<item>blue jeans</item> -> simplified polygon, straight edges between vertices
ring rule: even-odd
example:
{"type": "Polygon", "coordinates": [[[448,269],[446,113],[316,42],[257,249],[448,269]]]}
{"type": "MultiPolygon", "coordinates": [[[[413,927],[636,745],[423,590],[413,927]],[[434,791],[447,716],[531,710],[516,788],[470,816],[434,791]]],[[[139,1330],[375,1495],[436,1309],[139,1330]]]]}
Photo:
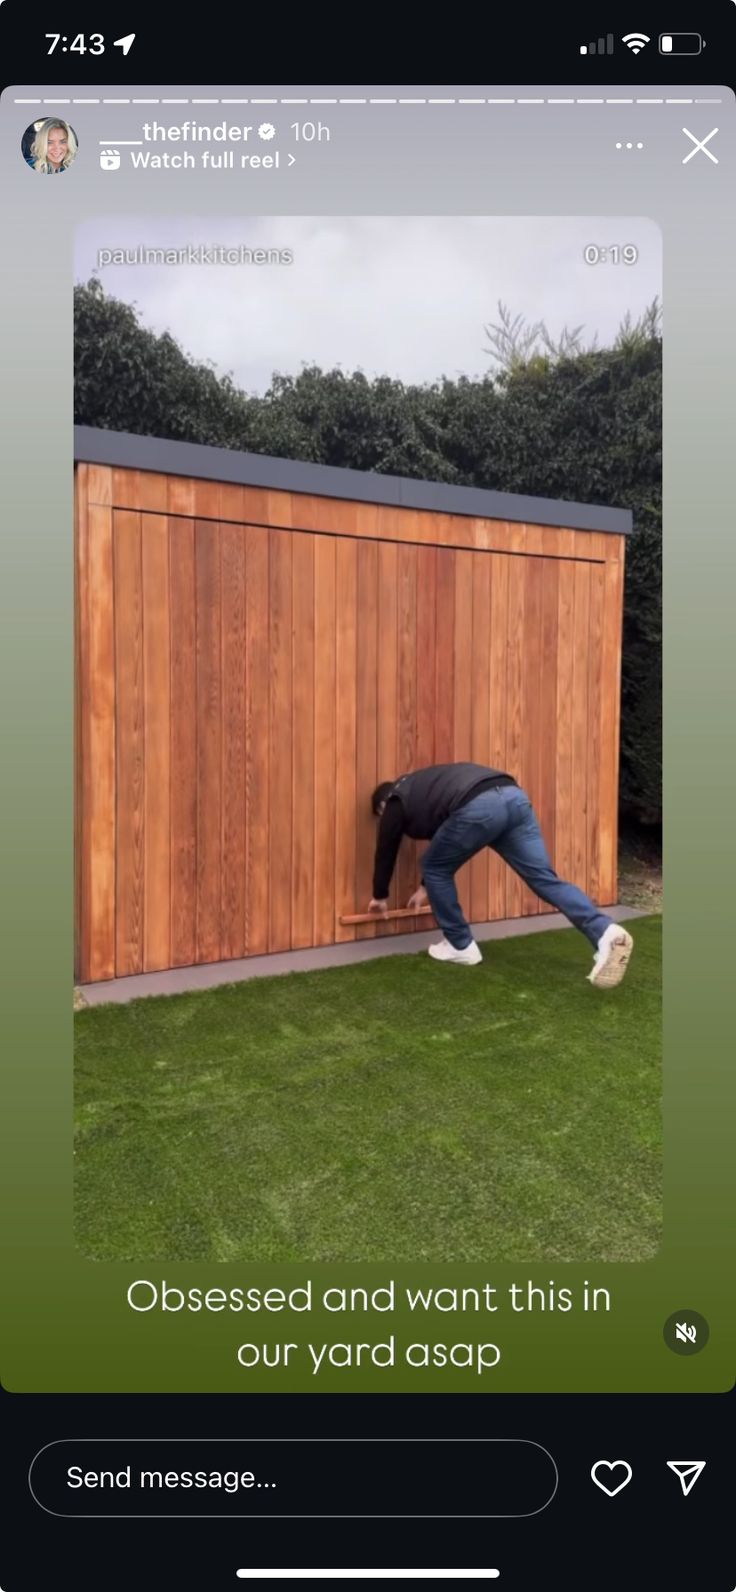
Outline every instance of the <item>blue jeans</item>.
{"type": "Polygon", "coordinates": [[[536,816],[528,796],[517,786],[509,785],[486,789],[452,814],[438,829],[421,861],[422,876],[436,920],[448,941],[457,949],[465,949],[472,941],[472,935],[458,899],[454,876],[461,866],[486,845],[495,850],[538,896],[568,918],[596,948],[600,938],[612,920],[603,914],[578,887],[559,878],[553,870],[536,816]]]}

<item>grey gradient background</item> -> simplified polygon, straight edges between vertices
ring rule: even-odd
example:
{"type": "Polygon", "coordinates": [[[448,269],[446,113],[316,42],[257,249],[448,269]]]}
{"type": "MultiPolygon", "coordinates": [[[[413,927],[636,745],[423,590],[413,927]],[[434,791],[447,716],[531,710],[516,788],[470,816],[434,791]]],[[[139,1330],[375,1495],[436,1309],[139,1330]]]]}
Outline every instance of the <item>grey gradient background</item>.
{"type": "MultiPolygon", "coordinates": [[[[517,1320],[501,1329],[505,1354],[493,1390],[720,1390],[733,1383],[733,1025],[731,995],[736,740],[733,731],[734,625],[733,431],[736,336],[731,300],[734,257],[734,97],[726,87],[516,88],[129,88],[128,95],[264,96],[632,97],[720,99],[721,104],[481,106],[161,107],[56,106],[52,96],[92,98],[94,91],[56,84],[25,107],[12,101],[35,93],[34,85],[10,88],[0,103],[0,155],[6,224],[2,254],[4,327],[0,451],[4,499],[0,625],[3,732],[4,1055],[1,1170],[13,1223],[4,1270],[1,1374],[9,1388],[244,1389],[233,1348],[248,1334],[228,1319],[130,1317],[123,1298],[135,1268],[87,1263],[74,1251],[71,1220],[72,896],[72,281],[74,227],[100,214],[239,215],[476,214],[639,216],[658,222],[663,238],[665,327],[665,771],[666,913],[665,952],[665,1237],[659,1257],[646,1266],[593,1267],[591,1281],[612,1288],[613,1316],[517,1320]],[[299,148],[292,168],[246,175],[98,170],[98,140],[137,136],[141,120],[155,112],[168,120],[274,120],[280,137],[261,149],[292,148],[280,131],[296,118],[320,118],[332,127],[332,142],[299,148]],[[70,118],[80,138],[80,156],[61,184],[50,184],[23,165],[18,144],[25,125],[48,107],[70,118]],[[661,1324],[674,1310],[698,1308],[711,1321],[711,1342],[703,1355],[680,1359],[663,1347],[661,1324]],[[718,166],[699,154],[685,166],[685,125],[702,138],[716,125],[718,166]],[[616,140],[643,141],[644,150],[615,150],[616,140]]],[[[369,1371],[324,1377],[312,1390],[399,1387],[480,1390],[470,1374],[437,1372],[409,1380],[369,1371]]],[[[225,1267],[166,1267],[170,1282],[226,1287],[225,1267]]],[[[556,1281],[575,1285],[587,1268],[555,1267],[556,1281]]],[[[479,1281],[479,1268],[452,1267],[452,1280],[479,1281]]],[[[275,1390],[300,1384],[271,1374],[264,1385],[275,1390]]],[[[551,1270],[536,1267],[522,1273],[548,1282],[551,1270]]],[[[632,62],[632,77],[647,69],[641,56],[632,62]]]]}

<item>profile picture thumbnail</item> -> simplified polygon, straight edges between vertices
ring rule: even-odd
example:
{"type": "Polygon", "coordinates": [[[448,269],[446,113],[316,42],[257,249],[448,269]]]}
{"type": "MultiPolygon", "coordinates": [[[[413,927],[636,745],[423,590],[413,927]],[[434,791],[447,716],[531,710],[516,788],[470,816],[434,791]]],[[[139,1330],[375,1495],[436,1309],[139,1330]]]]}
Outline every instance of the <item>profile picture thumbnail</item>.
{"type": "Polygon", "coordinates": [[[21,141],[22,153],[27,165],[36,172],[44,174],[56,174],[68,170],[75,160],[78,148],[76,133],[69,123],[59,117],[47,117],[35,121],[26,128],[21,141]]]}

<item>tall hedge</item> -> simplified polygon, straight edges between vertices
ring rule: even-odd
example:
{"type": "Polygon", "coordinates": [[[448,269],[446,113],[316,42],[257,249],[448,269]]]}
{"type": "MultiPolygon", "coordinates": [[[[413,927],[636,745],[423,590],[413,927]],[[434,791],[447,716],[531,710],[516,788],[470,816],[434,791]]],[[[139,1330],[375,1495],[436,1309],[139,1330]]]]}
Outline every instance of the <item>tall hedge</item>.
{"type": "Polygon", "coordinates": [[[627,550],[622,701],[621,801],[623,809],[649,824],[661,815],[661,340],[657,332],[622,334],[614,347],[557,358],[536,355],[504,371],[476,379],[443,377],[432,384],[408,385],[392,378],[307,367],[294,376],[274,375],[265,396],[249,396],[207,364],[191,360],[169,334],[156,335],[141,325],[135,309],[105,295],[97,280],[75,289],[76,420],[82,424],[362,469],[632,509],[635,529],[627,550]]]}

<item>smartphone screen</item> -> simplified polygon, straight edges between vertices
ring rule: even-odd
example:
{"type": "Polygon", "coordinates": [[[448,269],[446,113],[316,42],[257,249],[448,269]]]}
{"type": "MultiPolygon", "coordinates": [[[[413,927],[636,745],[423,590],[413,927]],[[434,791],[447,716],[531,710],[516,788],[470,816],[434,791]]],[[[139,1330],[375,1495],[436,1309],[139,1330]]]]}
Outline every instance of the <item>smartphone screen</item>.
{"type": "Polygon", "coordinates": [[[292,54],[255,57],[248,19],[37,13],[0,3],[3,226],[2,505],[4,908],[2,1459],[7,1520],[0,1548],[0,1589],[235,1586],[239,1580],[497,1580],[503,1589],[733,1588],[734,1100],[730,998],[733,783],[734,65],[734,5],[630,17],[494,19],[471,85],[467,52],[402,51],[330,85],[303,80],[315,27],[282,20],[292,54]]]}

